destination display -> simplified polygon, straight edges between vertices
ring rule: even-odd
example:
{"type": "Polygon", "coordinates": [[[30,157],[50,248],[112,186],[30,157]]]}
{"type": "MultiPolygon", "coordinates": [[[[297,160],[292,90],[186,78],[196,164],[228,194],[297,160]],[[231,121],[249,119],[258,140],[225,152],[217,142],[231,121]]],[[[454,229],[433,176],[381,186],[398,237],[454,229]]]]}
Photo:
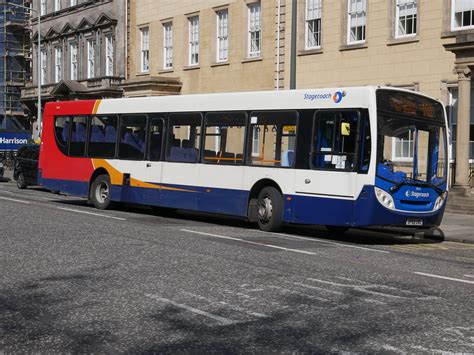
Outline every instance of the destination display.
{"type": "Polygon", "coordinates": [[[394,92],[389,90],[377,90],[377,107],[379,111],[383,111],[385,113],[393,113],[406,115],[443,122],[443,106],[438,102],[415,94],[405,93],[398,93],[394,94],[394,92]]]}

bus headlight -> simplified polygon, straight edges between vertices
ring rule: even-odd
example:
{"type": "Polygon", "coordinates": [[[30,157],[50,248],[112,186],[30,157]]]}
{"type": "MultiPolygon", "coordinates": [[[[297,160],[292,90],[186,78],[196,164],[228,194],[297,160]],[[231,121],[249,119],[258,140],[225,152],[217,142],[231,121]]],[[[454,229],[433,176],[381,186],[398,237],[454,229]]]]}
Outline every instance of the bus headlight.
{"type": "Polygon", "coordinates": [[[446,193],[442,193],[437,199],[435,202],[433,211],[436,211],[440,209],[443,205],[446,197],[446,193]]]}
{"type": "Polygon", "coordinates": [[[375,194],[377,198],[378,201],[385,207],[389,209],[395,209],[394,201],[392,196],[387,192],[377,187],[375,187],[375,194]]]}

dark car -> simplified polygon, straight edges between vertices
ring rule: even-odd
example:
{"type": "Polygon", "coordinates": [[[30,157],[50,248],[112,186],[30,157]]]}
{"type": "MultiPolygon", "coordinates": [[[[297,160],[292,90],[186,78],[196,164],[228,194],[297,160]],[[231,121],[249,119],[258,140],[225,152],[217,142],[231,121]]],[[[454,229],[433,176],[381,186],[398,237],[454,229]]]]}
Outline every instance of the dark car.
{"type": "Polygon", "coordinates": [[[20,189],[24,189],[29,186],[37,185],[38,164],[39,156],[39,145],[32,145],[34,144],[22,146],[18,151],[15,159],[15,163],[13,176],[17,183],[17,187],[20,189]]]}

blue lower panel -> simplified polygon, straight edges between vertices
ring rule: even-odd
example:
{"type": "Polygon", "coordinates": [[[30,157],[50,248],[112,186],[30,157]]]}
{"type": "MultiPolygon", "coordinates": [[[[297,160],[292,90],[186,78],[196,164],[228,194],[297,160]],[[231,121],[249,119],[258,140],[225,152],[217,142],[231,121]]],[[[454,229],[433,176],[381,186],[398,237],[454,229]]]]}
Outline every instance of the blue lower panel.
{"type": "MultiPolygon", "coordinates": [[[[437,226],[441,223],[444,207],[438,211],[426,213],[411,213],[388,210],[377,201],[373,186],[365,186],[356,201],[330,198],[307,196],[285,195],[283,220],[290,223],[344,226],[405,226],[408,218],[414,218],[423,219],[423,226],[437,226]]],[[[246,216],[249,191],[171,185],[166,187],[187,190],[182,191],[163,189],[153,189],[113,185],[112,190],[112,199],[116,201],[156,206],[193,210],[239,216],[246,216]]],[[[88,183],[84,182],[46,179],[42,178],[42,186],[52,190],[57,190],[72,195],[84,197],[88,196],[88,183]]]]}
{"type": "Polygon", "coordinates": [[[65,180],[50,179],[44,178],[40,178],[40,182],[41,186],[50,190],[56,191],[60,191],[66,194],[71,195],[83,197],[88,197],[89,183],[85,182],[65,180]]]}
{"type": "Polygon", "coordinates": [[[352,219],[354,201],[350,200],[334,199],[320,197],[300,196],[293,196],[293,201],[294,217],[290,221],[294,223],[307,224],[336,225],[341,225],[350,226],[352,219]]]}

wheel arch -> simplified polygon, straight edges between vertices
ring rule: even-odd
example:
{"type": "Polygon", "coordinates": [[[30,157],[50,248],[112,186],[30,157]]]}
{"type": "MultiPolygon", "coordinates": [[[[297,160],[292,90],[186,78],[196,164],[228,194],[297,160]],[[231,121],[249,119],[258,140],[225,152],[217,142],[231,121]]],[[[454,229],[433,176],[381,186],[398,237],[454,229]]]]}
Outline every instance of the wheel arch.
{"type": "Polygon", "coordinates": [[[268,178],[264,178],[255,182],[251,189],[249,193],[247,204],[247,216],[250,222],[256,222],[258,217],[257,216],[257,202],[260,191],[264,188],[269,186],[273,187],[279,191],[283,195],[281,187],[272,179],[268,178]]]}

